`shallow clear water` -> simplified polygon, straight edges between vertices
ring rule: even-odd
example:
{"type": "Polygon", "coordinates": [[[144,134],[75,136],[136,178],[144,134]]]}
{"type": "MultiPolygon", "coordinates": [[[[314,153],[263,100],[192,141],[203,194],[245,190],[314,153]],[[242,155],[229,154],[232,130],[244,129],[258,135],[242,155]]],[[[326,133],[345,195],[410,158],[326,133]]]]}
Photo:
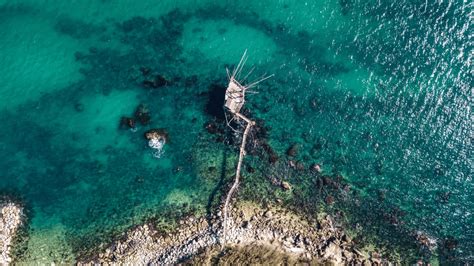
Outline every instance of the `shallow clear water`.
{"type": "MultiPolygon", "coordinates": [[[[362,232],[384,239],[394,230],[412,240],[412,232],[421,231],[438,240],[436,255],[442,254],[446,239],[455,238],[459,244],[452,255],[466,261],[474,256],[474,203],[472,173],[472,23],[469,15],[474,5],[459,1],[320,1],[316,3],[296,1],[233,1],[217,4],[212,1],[24,1],[0,1],[0,92],[1,100],[0,159],[1,174],[0,185],[2,192],[22,198],[29,210],[30,224],[24,250],[18,255],[19,261],[71,261],[84,250],[143,220],[173,212],[204,211],[222,183],[220,176],[231,177],[234,156],[226,144],[215,142],[203,125],[221,115],[217,90],[226,84],[225,68],[236,63],[246,48],[250,57],[247,65],[256,67],[253,79],[266,72],[276,76],[257,88],[258,94],[249,95],[246,105],[254,118],[262,119],[269,128],[268,142],[283,161],[291,144],[299,143],[296,159],[308,165],[315,162],[322,165],[324,173],[341,174],[361,201],[347,214],[362,232]],[[149,128],[167,128],[170,138],[161,159],[154,158],[142,134],[149,128]],[[152,116],[150,125],[139,125],[136,132],[119,128],[120,117],[132,116],[140,102],[148,106],[152,116]],[[142,82],[159,73],[170,81],[170,85],[157,89],[144,88],[142,82]],[[150,68],[150,74],[143,74],[142,67],[150,68]],[[223,160],[229,161],[222,175],[223,160]],[[380,222],[364,222],[364,217],[380,222]]],[[[266,169],[284,179],[298,174],[266,169]]],[[[268,183],[267,178],[249,178],[245,182],[268,183]]],[[[302,188],[314,177],[302,175],[302,188]]],[[[341,203],[340,209],[349,208],[352,203],[341,203]]],[[[422,252],[416,255],[430,257],[422,252]]]]}

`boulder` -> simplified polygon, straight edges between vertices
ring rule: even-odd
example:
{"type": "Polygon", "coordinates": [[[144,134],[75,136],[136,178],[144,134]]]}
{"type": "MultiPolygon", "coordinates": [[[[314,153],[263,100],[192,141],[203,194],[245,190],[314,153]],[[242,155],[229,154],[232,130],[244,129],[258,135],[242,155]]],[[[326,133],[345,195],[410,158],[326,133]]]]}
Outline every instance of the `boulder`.
{"type": "Polygon", "coordinates": [[[342,249],[337,245],[333,242],[329,244],[324,251],[324,253],[323,258],[327,259],[337,264],[341,264],[343,259],[342,256],[342,249]]]}
{"type": "Polygon", "coordinates": [[[287,154],[289,157],[293,157],[297,155],[299,148],[298,144],[294,144],[287,150],[287,154]]]}
{"type": "Polygon", "coordinates": [[[135,128],[136,124],[134,119],[129,117],[121,117],[120,124],[120,128],[135,128]]]}
{"type": "Polygon", "coordinates": [[[152,148],[161,151],[164,145],[167,143],[168,139],[168,133],[163,129],[151,129],[145,132],[145,137],[148,141],[148,145],[152,148]]]}
{"type": "Polygon", "coordinates": [[[12,260],[10,254],[10,250],[12,242],[16,234],[18,229],[22,222],[23,212],[22,208],[18,204],[10,202],[5,203],[0,203],[0,261],[0,265],[8,265],[12,260]]]}
{"type": "Polygon", "coordinates": [[[154,89],[163,87],[169,85],[170,81],[168,80],[163,76],[159,74],[158,74],[151,80],[144,80],[143,82],[143,86],[149,88],[154,88],[154,89]]]}
{"type": "Polygon", "coordinates": [[[321,173],[322,170],[320,165],[318,164],[313,164],[310,169],[315,172],[317,173],[321,173]]]}
{"type": "Polygon", "coordinates": [[[291,185],[287,182],[286,181],[282,181],[281,183],[281,187],[285,190],[289,190],[291,189],[291,185]]]}
{"type": "Polygon", "coordinates": [[[273,215],[271,211],[269,210],[265,212],[264,215],[266,218],[272,218],[273,215]]]}

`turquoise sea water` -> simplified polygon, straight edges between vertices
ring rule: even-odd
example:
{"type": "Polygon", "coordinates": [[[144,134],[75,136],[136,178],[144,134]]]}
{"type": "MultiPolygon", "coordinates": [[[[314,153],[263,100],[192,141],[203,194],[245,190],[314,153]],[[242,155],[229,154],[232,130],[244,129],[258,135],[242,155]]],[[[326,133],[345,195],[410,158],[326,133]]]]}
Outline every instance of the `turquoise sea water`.
{"type": "Polygon", "coordinates": [[[360,240],[401,250],[403,260],[470,261],[474,255],[474,208],[472,146],[473,131],[472,114],[472,3],[459,1],[368,1],[350,0],[328,1],[123,1],[25,1],[0,1],[0,114],[2,125],[0,132],[0,188],[3,193],[20,198],[28,208],[29,226],[16,256],[22,262],[70,262],[127,228],[151,218],[168,223],[185,212],[209,212],[209,205],[230,180],[235,160],[235,148],[229,141],[232,137],[217,137],[204,127],[209,121],[222,125],[221,97],[226,84],[225,68],[237,63],[244,50],[248,50],[248,65],[256,68],[251,80],[265,73],[276,75],[256,88],[257,93],[248,96],[246,105],[252,116],[266,126],[265,140],[279,158],[278,162],[269,165],[264,156],[252,155],[247,160],[257,171],[246,170],[241,193],[249,190],[272,201],[282,193],[268,180],[275,178],[290,181],[298,193],[293,197],[282,196],[289,205],[305,204],[337,213],[344,209],[346,220],[360,240]],[[287,149],[294,144],[299,145],[295,159],[307,168],[313,163],[321,163],[324,175],[342,177],[345,189],[324,188],[317,194],[318,176],[308,171],[296,171],[287,166],[287,149]],[[155,158],[142,134],[149,128],[165,128],[170,135],[162,158],[155,158]],[[148,125],[138,124],[136,132],[120,126],[121,116],[132,117],[139,104],[148,106],[152,118],[148,125]],[[415,241],[417,233],[436,239],[437,246],[430,251],[415,241]],[[144,81],[153,80],[156,75],[164,76],[168,84],[159,88],[145,87],[144,81]],[[328,193],[334,193],[335,204],[326,205],[328,193]]]}

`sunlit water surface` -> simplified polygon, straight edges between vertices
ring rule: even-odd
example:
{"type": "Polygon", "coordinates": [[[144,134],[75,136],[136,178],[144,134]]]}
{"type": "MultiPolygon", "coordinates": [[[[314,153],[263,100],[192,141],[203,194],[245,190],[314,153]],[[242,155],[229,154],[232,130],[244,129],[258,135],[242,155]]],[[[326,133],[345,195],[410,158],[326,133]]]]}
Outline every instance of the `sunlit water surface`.
{"type": "MultiPolygon", "coordinates": [[[[276,76],[257,88],[258,94],[249,94],[246,105],[254,117],[262,119],[269,128],[268,142],[283,161],[287,149],[296,142],[300,146],[296,158],[307,166],[315,162],[322,165],[324,173],[341,174],[362,200],[353,211],[353,217],[385,217],[384,209],[394,210],[374,228],[364,228],[365,224],[353,225],[358,230],[368,230],[384,237],[383,230],[390,227],[408,234],[420,232],[436,239],[438,246],[432,253],[469,261],[474,254],[474,207],[472,149],[473,127],[471,110],[473,93],[472,66],[472,3],[459,1],[227,1],[217,4],[213,1],[26,1],[0,1],[0,116],[2,123],[0,130],[0,186],[3,192],[20,198],[27,205],[29,220],[28,237],[16,257],[23,262],[73,261],[83,250],[151,217],[164,213],[205,210],[219,183],[220,172],[223,156],[224,143],[208,143],[212,138],[204,126],[220,110],[211,94],[226,83],[225,68],[237,62],[246,48],[250,57],[246,65],[256,67],[252,79],[266,72],[276,76]],[[166,128],[170,138],[160,159],[155,158],[142,134],[149,128],[166,128]],[[147,105],[152,117],[149,125],[138,125],[136,132],[118,127],[122,116],[132,116],[140,102],[147,105]],[[160,89],[144,88],[143,81],[159,73],[172,82],[160,89]],[[453,254],[445,255],[450,238],[458,242],[453,254]]],[[[416,256],[431,257],[423,251],[416,256]]],[[[263,177],[256,182],[269,182],[263,177]]]]}

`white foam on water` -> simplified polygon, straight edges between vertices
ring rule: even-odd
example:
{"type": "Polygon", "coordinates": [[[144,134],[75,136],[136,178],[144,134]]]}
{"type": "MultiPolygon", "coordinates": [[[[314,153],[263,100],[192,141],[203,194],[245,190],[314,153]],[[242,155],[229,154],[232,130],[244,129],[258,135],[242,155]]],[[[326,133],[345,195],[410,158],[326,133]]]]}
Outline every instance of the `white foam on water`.
{"type": "Polygon", "coordinates": [[[157,138],[159,139],[153,139],[149,140],[148,144],[150,148],[154,149],[153,156],[156,158],[160,158],[162,157],[164,153],[164,149],[163,149],[165,144],[165,140],[161,138],[157,138]]]}

